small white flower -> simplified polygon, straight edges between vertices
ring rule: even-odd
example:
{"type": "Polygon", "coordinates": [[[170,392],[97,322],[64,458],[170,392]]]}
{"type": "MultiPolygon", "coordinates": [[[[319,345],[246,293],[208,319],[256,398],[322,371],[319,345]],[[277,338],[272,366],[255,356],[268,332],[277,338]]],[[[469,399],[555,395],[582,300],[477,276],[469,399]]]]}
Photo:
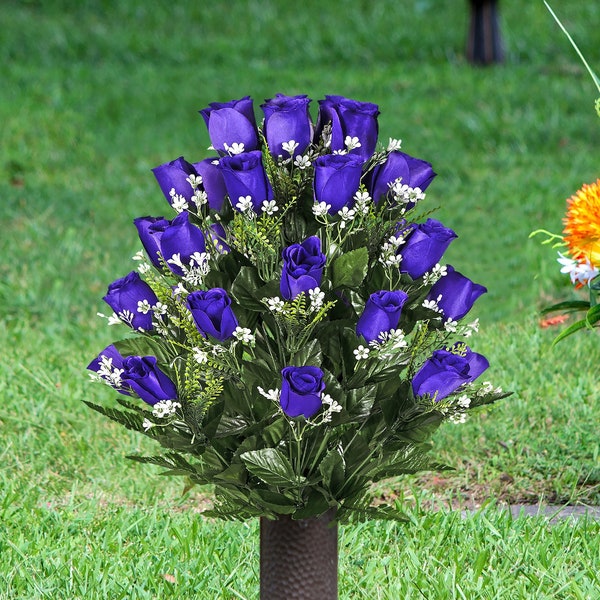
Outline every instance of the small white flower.
{"type": "Polygon", "coordinates": [[[345,155],[348,153],[346,149],[337,149],[339,150],[335,150],[331,153],[334,155],[345,155]]]}
{"type": "Polygon", "coordinates": [[[174,289],[173,287],[173,295],[177,296],[182,295],[186,295],[188,294],[187,290],[180,281],[174,289]]]}
{"type": "Polygon", "coordinates": [[[152,306],[152,310],[153,310],[155,314],[162,315],[166,314],[168,309],[166,304],[159,302],[152,306]]]}
{"type": "Polygon", "coordinates": [[[172,255],[173,256],[166,261],[182,269],[186,269],[186,265],[182,262],[180,253],[176,253],[172,255]]]}
{"type": "Polygon", "coordinates": [[[347,207],[342,207],[344,208],[339,211],[338,210],[338,214],[342,219],[344,221],[349,221],[353,220],[356,215],[356,211],[354,209],[350,209],[347,207]]]}
{"type": "Polygon", "coordinates": [[[358,348],[354,349],[353,352],[357,361],[363,360],[367,359],[370,353],[370,349],[363,346],[364,345],[359,345],[358,348]]]}
{"type": "Polygon", "coordinates": [[[425,299],[422,304],[423,307],[434,311],[438,313],[442,313],[443,312],[441,308],[440,308],[438,304],[441,299],[443,295],[439,294],[436,300],[429,300],[425,299]]]}
{"type": "Polygon", "coordinates": [[[255,341],[255,337],[252,333],[250,329],[238,326],[233,332],[233,336],[237,339],[241,341],[246,344],[254,345],[255,341]]]}
{"type": "Polygon", "coordinates": [[[241,196],[238,198],[238,202],[236,206],[242,213],[251,212],[253,207],[252,201],[252,197],[248,195],[249,196],[241,196]]]}
{"type": "Polygon", "coordinates": [[[282,143],[282,149],[287,152],[288,152],[290,156],[293,156],[294,152],[299,145],[294,139],[290,140],[290,141],[282,143]]]}
{"type": "Polygon", "coordinates": [[[446,265],[442,266],[438,263],[433,268],[430,272],[425,273],[423,277],[423,281],[424,285],[430,285],[436,283],[438,280],[447,275],[447,269],[446,265]]]}
{"type": "Polygon", "coordinates": [[[191,185],[192,189],[196,190],[203,182],[202,175],[190,174],[186,179],[187,182],[191,185]]]}
{"type": "Polygon", "coordinates": [[[464,413],[461,413],[450,416],[448,420],[452,423],[457,424],[462,424],[466,422],[468,418],[467,414],[464,413]]]}
{"type": "Polygon", "coordinates": [[[143,250],[139,250],[132,258],[132,260],[137,261],[145,261],[145,255],[143,250]]]}
{"type": "Polygon", "coordinates": [[[229,153],[231,155],[235,155],[243,153],[245,150],[244,144],[242,143],[238,143],[234,142],[230,147],[227,143],[224,143],[224,147],[225,151],[229,153]]]}
{"type": "Polygon", "coordinates": [[[323,201],[324,202],[315,203],[312,208],[312,211],[315,216],[320,217],[318,216],[323,216],[328,213],[328,212],[331,208],[331,205],[323,201]]]}
{"type": "Polygon", "coordinates": [[[558,262],[563,266],[561,269],[561,273],[568,273],[573,284],[578,283],[585,285],[589,284],[592,280],[600,274],[600,271],[596,268],[587,260],[580,262],[568,257],[566,257],[559,252],[558,262]]]}
{"type": "Polygon", "coordinates": [[[147,299],[143,299],[145,300],[138,301],[137,308],[137,312],[139,313],[146,314],[151,311],[151,306],[147,299]]]}
{"type": "Polygon", "coordinates": [[[315,287],[317,288],[309,289],[308,292],[311,304],[311,308],[314,312],[318,310],[323,306],[323,302],[325,295],[325,293],[321,291],[319,287],[315,287]]]}
{"type": "Polygon", "coordinates": [[[179,213],[183,212],[183,211],[188,209],[189,207],[187,200],[181,195],[176,193],[175,189],[173,187],[169,193],[171,200],[170,202],[173,208],[179,213]]]}
{"type": "Polygon", "coordinates": [[[204,351],[197,347],[193,347],[193,356],[197,363],[200,364],[204,364],[208,362],[208,352],[204,351]]]}
{"type": "Polygon", "coordinates": [[[452,333],[456,333],[457,331],[458,326],[458,322],[449,318],[444,322],[444,327],[446,331],[452,333]]]}
{"type": "Polygon", "coordinates": [[[278,402],[279,400],[280,395],[280,391],[278,388],[274,389],[269,389],[269,390],[265,392],[265,391],[261,386],[257,386],[257,389],[260,394],[264,397],[274,402],[278,402]]]}
{"type": "Polygon", "coordinates": [[[134,313],[130,311],[126,310],[124,310],[117,315],[120,320],[130,326],[132,326],[133,321],[135,317],[134,313]]]}
{"type": "Polygon", "coordinates": [[[304,156],[298,155],[295,159],[293,164],[301,170],[303,170],[311,166],[311,161],[310,161],[308,156],[304,156]]]}
{"type": "Polygon", "coordinates": [[[494,387],[491,382],[487,381],[486,381],[482,383],[482,387],[478,390],[477,395],[480,396],[484,396],[494,391],[494,387]]]}
{"type": "Polygon", "coordinates": [[[208,194],[203,190],[196,189],[193,196],[192,200],[196,205],[198,207],[202,206],[208,203],[208,194]]]}
{"type": "Polygon", "coordinates": [[[462,408],[469,408],[469,407],[471,403],[471,399],[466,395],[462,395],[456,401],[458,406],[462,408]]]}
{"type": "Polygon", "coordinates": [[[138,271],[140,274],[144,274],[151,270],[151,267],[149,263],[143,262],[138,265],[138,271]]]}
{"type": "Polygon", "coordinates": [[[345,137],[344,143],[348,151],[361,147],[361,145],[360,141],[358,137],[352,137],[348,135],[348,136],[345,137]]]}
{"type": "Polygon", "coordinates": [[[266,302],[268,307],[270,311],[278,313],[283,311],[285,305],[283,300],[278,297],[269,298],[263,299],[263,302],[266,302]]]}
{"type": "Polygon", "coordinates": [[[389,333],[389,338],[393,348],[398,349],[406,348],[408,346],[408,342],[406,341],[405,334],[401,329],[392,329],[389,333]]]}
{"type": "Polygon", "coordinates": [[[164,418],[176,413],[177,409],[181,407],[181,404],[178,402],[170,400],[161,400],[153,406],[152,415],[158,418],[164,418]]]}
{"type": "Polygon", "coordinates": [[[269,216],[271,216],[276,212],[279,210],[275,200],[271,200],[271,201],[264,200],[262,203],[261,210],[269,216]]]}
{"type": "Polygon", "coordinates": [[[148,419],[144,419],[142,425],[143,429],[147,432],[148,431],[153,427],[156,425],[149,420],[148,419]]]}
{"type": "Polygon", "coordinates": [[[388,142],[387,151],[390,152],[398,150],[400,150],[402,142],[402,140],[400,139],[395,139],[390,137],[388,142]]]}

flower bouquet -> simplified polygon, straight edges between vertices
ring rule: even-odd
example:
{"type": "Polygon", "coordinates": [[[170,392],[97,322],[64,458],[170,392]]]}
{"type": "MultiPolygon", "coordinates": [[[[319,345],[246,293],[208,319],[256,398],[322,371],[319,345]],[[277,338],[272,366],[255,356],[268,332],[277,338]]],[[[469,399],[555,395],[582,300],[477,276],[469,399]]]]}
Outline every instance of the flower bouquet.
{"type": "Polygon", "coordinates": [[[265,117],[258,126],[251,98],[212,104],[201,111],[216,155],[193,164],[181,157],[152,169],[174,218],[145,216],[134,220],[144,251],[137,254],[138,269],[111,283],[103,299],[114,312],[105,318],[128,327],[131,335],[105,348],[89,365],[92,377],[119,391],[118,407],[86,403],[106,416],[155,440],[165,450],[161,455],[128,457],[164,468],[164,474],[185,476],[188,484],[212,484],[215,505],[204,515],[232,519],[260,518],[291,524],[312,519],[341,520],[369,518],[403,519],[396,507],[370,506],[370,484],[393,476],[446,467],[428,455],[428,439],[444,420],[462,422],[469,411],[505,396],[499,388],[474,382],[488,367],[488,361],[466,345],[479,323],[462,320],[485,290],[453,267],[439,262],[456,233],[420,210],[427,188],[436,175],[429,163],[400,151],[401,141],[391,139],[385,148],[378,145],[378,106],[333,95],[319,101],[316,123],[311,119],[308,97],[278,95],[261,105],[265,117]]]}
{"type": "MultiPolygon", "coordinates": [[[[600,178],[595,183],[583,184],[581,188],[567,200],[567,210],[563,221],[564,229],[562,234],[557,234],[541,229],[532,232],[531,237],[541,233],[547,237],[543,243],[564,250],[558,253],[558,261],[561,266],[561,273],[568,274],[573,285],[578,289],[588,287],[588,300],[576,300],[560,302],[544,309],[543,314],[559,311],[564,312],[585,312],[584,318],[576,321],[562,331],[555,339],[553,345],[581,329],[592,329],[600,326],[600,307],[598,303],[600,292],[600,178]]],[[[578,47],[549,5],[545,2],[547,8],[576,51],[600,92],[600,80],[588,64],[578,47]]],[[[595,102],[596,112],[600,118],[600,97],[595,102]]]]}

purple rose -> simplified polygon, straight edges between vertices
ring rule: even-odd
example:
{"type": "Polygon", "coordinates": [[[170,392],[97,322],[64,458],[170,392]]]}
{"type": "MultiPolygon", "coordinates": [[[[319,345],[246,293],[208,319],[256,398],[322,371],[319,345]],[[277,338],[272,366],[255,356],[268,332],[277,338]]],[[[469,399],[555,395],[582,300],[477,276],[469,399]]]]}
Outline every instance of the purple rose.
{"type": "Polygon", "coordinates": [[[194,197],[194,191],[191,185],[187,179],[190,175],[198,175],[193,165],[187,162],[182,156],[175,160],[158,166],[152,169],[156,179],[165,197],[170,204],[173,204],[172,190],[177,195],[182,196],[188,202],[194,197]]]}
{"type": "Polygon", "coordinates": [[[274,194],[263,164],[261,151],[257,150],[221,158],[219,165],[224,178],[225,184],[232,206],[235,208],[241,198],[251,197],[253,212],[260,213],[263,201],[273,200],[274,194]]]}
{"type": "Polygon", "coordinates": [[[235,143],[243,145],[246,152],[258,149],[258,137],[252,99],[247,96],[243,98],[223,103],[213,102],[207,107],[199,111],[205,121],[212,145],[219,154],[226,154],[228,149],[235,143]]]}
{"type": "Polygon", "coordinates": [[[292,244],[282,251],[283,263],[280,290],[283,297],[288,301],[303,293],[320,286],[326,260],[326,256],[321,252],[321,240],[315,236],[311,236],[300,244],[292,244]]]}
{"type": "Polygon", "coordinates": [[[446,227],[439,221],[429,218],[426,222],[416,225],[406,237],[404,244],[400,246],[399,253],[402,257],[399,271],[409,274],[412,279],[416,279],[422,276],[437,264],[450,244],[457,236],[453,230],[446,227]]]}
{"type": "Polygon", "coordinates": [[[207,158],[202,161],[192,164],[202,179],[202,186],[207,195],[209,208],[219,212],[222,210],[224,200],[227,193],[222,173],[218,165],[218,158],[207,158]]]}
{"type": "Polygon", "coordinates": [[[214,288],[206,291],[201,290],[190,293],[187,299],[187,306],[192,315],[198,331],[205,337],[209,335],[219,341],[223,341],[231,337],[234,331],[238,326],[238,321],[231,307],[231,300],[226,291],[220,288],[214,288]]]}
{"type": "Polygon", "coordinates": [[[439,279],[432,287],[427,296],[427,300],[431,300],[436,301],[438,306],[442,310],[445,320],[450,319],[457,321],[466,315],[472,307],[475,301],[488,290],[483,286],[475,283],[457,271],[449,264],[447,267],[447,274],[439,279]]]}
{"type": "Polygon", "coordinates": [[[160,240],[165,229],[170,226],[170,221],[162,217],[153,217],[147,216],[134,219],[134,223],[138,231],[139,236],[143,246],[150,260],[154,266],[160,269],[161,265],[159,258],[160,250],[160,240]]]}
{"type": "Polygon", "coordinates": [[[447,350],[437,350],[423,365],[413,378],[412,383],[413,392],[416,397],[428,394],[435,397],[436,401],[441,400],[458,389],[462,385],[470,382],[477,378],[489,367],[489,363],[483,355],[473,352],[467,346],[464,355],[454,353],[447,350]]]}
{"type": "Polygon", "coordinates": [[[402,290],[391,291],[381,290],[370,295],[367,301],[363,312],[359,318],[356,327],[357,334],[363,336],[367,342],[377,340],[380,334],[397,328],[401,313],[402,308],[409,296],[402,290]]]}
{"type": "Polygon", "coordinates": [[[124,395],[129,395],[129,392],[123,389],[121,379],[124,359],[115,346],[111,344],[98,354],[98,356],[88,364],[87,369],[94,372],[108,384],[124,395]]]}
{"type": "Polygon", "coordinates": [[[165,228],[160,239],[160,251],[170,270],[179,276],[183,276],[185,272],[182,266],[189,267],[195,253],[204,253],[206,248],[205,238],[201,230],[193,224],[189,222],[189,213],[183,211],[176,217],[171,222],[169,226],[165,228]]]}
{"type": "Polygon", "coordinates": [[[123,365],[124,371],[121,376],[124,387],[129,388],[134,392],[145,402],[151,405],[163,400],[173,400],[177,398],[177,390],[173,381],[158,368],[155,356],[131,356],[123,359],[123,365]]]}
{"type": "Polygon", "coordinates": [[[148,331],[153,329],[152,319],[153,313],[149,308],[158,302],[158,298],[148,284],[144,282],[136,271],[132,271],[126,276],[111,283],[108,287],[108,293],[102,298],[124,322],[134,329],[148,331]]]}
{"type": "Polygon", "coordinates": [[[331,206],[328,214],[335,214],[343,208],[353,204],[353,196],[359,189],[363,163],[362,158],[350,154],[344,155],[327,154],[319,157],[314,161],[314,179],[313,186],[315,202],[324,202],[331,206]]]}
{"type": "Polygon", "coordinates": [[[294,140],[298,145],[293,152],[292,157],[302,154],[311,142],[313,133],[313,127],[309,112],[309,105],[311,101],[306,95],[288,96],[278,93],[274,98],[265,100],[261,107],[265,115],[264,131],[269,150],[273,156],[282,156],[286,158],[290,157],[290,153],[282,149],[282,144],[294,140]]]}
{"type": "Polygon", "coordinates": [[[280,399],[280,404],[285,414],[290,417],[297,417],[301,415],[308,419],[318,412],[322,405],[321,395],[325,387],[322,370],[317,367],[311,366],[296,367],[290,366],[281,370],[282,380],[280,399]]]}
{"type": "MultiPolygon", "coordinates": [[[[412,157],[400,151],[394,151],[389,154],[385,163],[375,166],[368,176],[366,184],[370,194],[376,204],[389,192],[389,185],[400,178],[402,184],[425,191],[436,175],[432,168],[431,164],[423,160],[412,157]]],[[[415,203],[408,203],[406,208],[412,208],[415,203]]]]}
{"type": "Polygon", "coordinates": [[[340,96],[327,95],[324,100],[319,101],[319,111],[317,127],[317,137],[321,135],[324,125],[330,122],[332,127],[331,136],[331,151],[342,150],[346,148],[346,137],[358,138],[360,145],[349,152],[358,155],[364,161],[368,160],[374,152],[376,147],[378,134],[378,120],[379,110],[376,104],[361,102],[340,96]]]}

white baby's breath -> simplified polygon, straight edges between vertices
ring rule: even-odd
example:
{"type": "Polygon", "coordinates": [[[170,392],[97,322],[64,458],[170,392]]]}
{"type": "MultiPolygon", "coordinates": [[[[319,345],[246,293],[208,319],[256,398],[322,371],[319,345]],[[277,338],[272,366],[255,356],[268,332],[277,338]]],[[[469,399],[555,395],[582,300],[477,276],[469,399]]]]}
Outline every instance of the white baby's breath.
{"type": "Polygon", "coordinates": [[[305,156],[297,155],[294,161],[294,165],[301,170],[303,170],[311,166],[311,162],[308,156],[305,156]]]}
{"type": "Polygon", "coordinates": [[[323,201],[318,203],[313,204],[312,211],[315,216],[320,217],[326,215],[331,208],[331,205],[323,201]]]}
{"type": "Polygon", "coordinates": [[[262,203],[261,210],[269,216],[271,216],[280,209],[277,205],[275,200],[264,200],[262,203]]]}
{"type": "Polygon", "coordinates": [[[235,142],[230,145],[226,143],[224,143],[224,147],[225,151],[229,153],[231,155],[237,155],[242,153],[246,150],[245,149],[244,143],[239,143],[235,142]]]}

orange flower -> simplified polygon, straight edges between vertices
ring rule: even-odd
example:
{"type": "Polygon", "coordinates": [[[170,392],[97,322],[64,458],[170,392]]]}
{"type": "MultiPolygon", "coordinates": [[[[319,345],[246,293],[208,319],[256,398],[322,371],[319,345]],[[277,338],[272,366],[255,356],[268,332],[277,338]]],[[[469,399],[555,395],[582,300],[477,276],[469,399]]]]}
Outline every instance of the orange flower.
{"type": "Polygon", "coordinates": [[[566,215],[563,221],[565,226],[563,233],[564,239],[568,246],[571,257],[579,261],[588,261],[594,267],[600,267],[600,178],[594,184],[585,184],[572,197],[567,200],[568,206],[566,215]]]}

